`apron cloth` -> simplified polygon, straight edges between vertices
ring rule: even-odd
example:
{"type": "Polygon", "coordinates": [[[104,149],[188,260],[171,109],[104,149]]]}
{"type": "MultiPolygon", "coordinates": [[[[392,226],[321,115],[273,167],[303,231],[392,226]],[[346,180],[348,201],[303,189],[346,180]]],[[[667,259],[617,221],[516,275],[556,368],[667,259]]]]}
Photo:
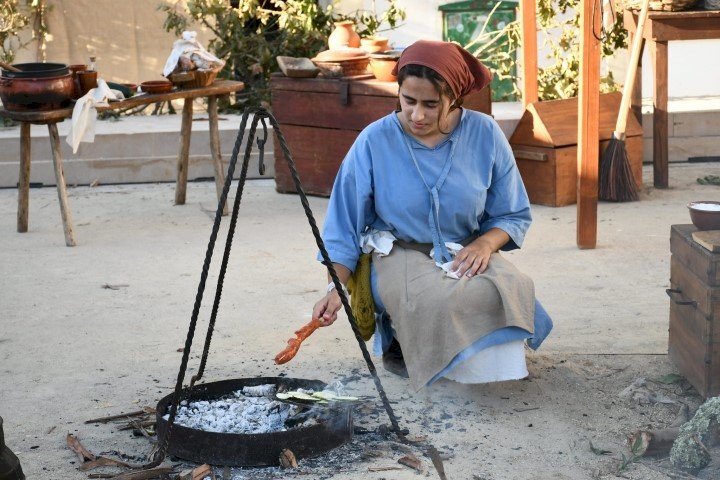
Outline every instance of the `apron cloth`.
{"type": "Polygon", "coordinates": [[[483,274],[457,280],[449,278],[428,255],[411,249],[393,248],[388,256],[373,255],[379,293],[382,301],[389,315],[403,354],[413,387],[418,391],[450,363],[455,356],[484,336],[503,327],[519,327],[533,334],[534,322],[534,283],[498,253],[492,254],[489,266],[483,274]]]}

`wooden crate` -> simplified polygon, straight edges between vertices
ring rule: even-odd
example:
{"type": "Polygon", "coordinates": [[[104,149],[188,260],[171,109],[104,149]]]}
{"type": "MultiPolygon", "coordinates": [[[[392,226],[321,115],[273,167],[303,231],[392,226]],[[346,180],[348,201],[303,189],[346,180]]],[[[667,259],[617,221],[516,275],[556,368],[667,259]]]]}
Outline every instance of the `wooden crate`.
{"type": "MultiPolygon", "coordinates": [[[[272,109],[287,143],[306,193],[324,196],[329,196],[339,167],[345,155],[361,130],[372,122],[395,110],[397,103],[397,82],[383,82],[373,79],[356,80],[340,79],[295,79],[282,76],[273,76],[271,80],[272,98],[272,109]]],[[[296,189],[278,140],[274,135],[275,184],[277,192],[294,193],[296,189]]],[[[465,98],[464,107],[491,114],[490,87],[465,98]]]]}
{"type": "MultiPolygon", "coordinates": [[[[536,102],[528,106],[511,137],[510,142],[522,177],[532,203],[557,207],[576,203],[577,181],[577,150],[578,104],[577,98],[572,99],[536,102]]],[[[600,95],[600,117],[599,121],[600,157],[607,146],[614,130],[622,96],[618,92],[600,95]]],[[[626,133],[626,148],[636,184],[642,187],[642,167],[643,149],[642,128],[634,116],[630,113],[626,133]]]]}
{"type": "Polygon", "coordinates": [[[691,225],[672,225],[671,230],[671,288],[669,292],[670,298],[669,355],[680,371],[702,396],[707,397],[720,395],[720,279],[717,274],[720,263],[720,254],[714,254],[693,241],[691,233],[697,230],[691,225]]]}

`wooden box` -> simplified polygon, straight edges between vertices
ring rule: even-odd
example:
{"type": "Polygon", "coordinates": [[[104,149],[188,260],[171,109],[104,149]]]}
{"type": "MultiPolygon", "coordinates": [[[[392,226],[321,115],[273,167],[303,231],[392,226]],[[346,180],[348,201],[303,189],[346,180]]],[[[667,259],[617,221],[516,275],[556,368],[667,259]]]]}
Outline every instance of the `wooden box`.
{"type": "MultiPolygon", "coordinates": [[[[573,99],[536,102],[528,105],[510,139],[517,164],[526,187],[531,203],[546,205],[556,207],[575,203],[577,188],[577,155],[578,99],[573,99]]],[[[643,131],[632,112],[628,119],[625,142],[632,171],[638,188],[642,186],[643,131]]],[[[599,122],[600,158],[611,137],[615,127],[621,99],[620,92],[600,95],[600,117],[599,122]]]]}
{"type": "Polygon", "coordinates": [[[671,286],[668,292],[670,299],[669,356],[681,372],[703,397],[710,397],[720,394],[720,253],[712,253],[692,240],[692,233],[697,229],[692,225],[672,225],[671,230],[671,286]]]}
{"type": "MultiPolygon", "coordinates": [[[[346,79],[295,79],[282,76],[273,76],[271,80],[272,110],[279,123],[294,161],[305,193],[329,197],[340,164],[360,131],[370,123],[396,110],[398,85],[394,82],[384,82],[373,79],[356,80],[346,79]]],[[[294,193],[296,189],[277,137],[274,135],[275,182],[277,192],[294,193]]],[[[490,92],[489,88],[467,97],[464,103],[465,107],[491,114],[490,92]]]]}

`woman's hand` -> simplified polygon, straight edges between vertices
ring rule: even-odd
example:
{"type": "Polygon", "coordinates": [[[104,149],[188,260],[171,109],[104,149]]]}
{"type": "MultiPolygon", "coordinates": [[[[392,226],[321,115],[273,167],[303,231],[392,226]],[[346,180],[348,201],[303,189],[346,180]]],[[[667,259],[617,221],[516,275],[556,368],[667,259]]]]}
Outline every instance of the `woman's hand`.
{"type": "Polygon", "coordinates": [[[452,265],[452,271],[460,277],[464,276],[471,277],[484,272],[487,268],[489,264],[491,254],[496,252],[488,242],[481,242],[478,239],[462,249],[456,256],[452,265]]]}
{"type": "Polygon", "coordinates": [[[336,289],[332,289],[319,301],[315,304],[313,309],[312,318],[320,321],[323,326],[330,326],[337,318],[337,313],[342,306],[342,303],[339,295],[336,289]]]}
{"type": "Polygon", "coordinates": [[[489,264],[491,255],[496,252],[510,240],[509,235],[501,229],[493,228],[463,248],[456,256],[452,265],[452,271],[460,277],[465,276],[470,277],[484,273],[489,264]]]}

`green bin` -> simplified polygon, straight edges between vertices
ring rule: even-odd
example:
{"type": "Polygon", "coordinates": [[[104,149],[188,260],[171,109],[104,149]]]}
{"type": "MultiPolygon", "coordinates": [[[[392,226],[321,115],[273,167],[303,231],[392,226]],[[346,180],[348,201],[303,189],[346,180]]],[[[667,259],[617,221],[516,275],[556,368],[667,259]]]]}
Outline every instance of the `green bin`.
{"type": "MultiPolygon", "coordinates": [[[[456,42],[463,46],[469,44],[480,32],[490,13],[498,2],[491,0],[472,0],[450,3],[442,5],[438,8],[442,12],[443,24],[443,40],[456,42]]],[[[518,6],[518,1],[499,0],[500,5],[494,13],[486,28],[488,32],[499,31],[509,23],[515,21],[518,6]]],[[[491,85],[493,101],[507,101],[516,100],[511,79],[500,80],[494,77],[491,85]]],[[[492,71],[496,67],[488,62],[488,66],[492,71]]]]}

